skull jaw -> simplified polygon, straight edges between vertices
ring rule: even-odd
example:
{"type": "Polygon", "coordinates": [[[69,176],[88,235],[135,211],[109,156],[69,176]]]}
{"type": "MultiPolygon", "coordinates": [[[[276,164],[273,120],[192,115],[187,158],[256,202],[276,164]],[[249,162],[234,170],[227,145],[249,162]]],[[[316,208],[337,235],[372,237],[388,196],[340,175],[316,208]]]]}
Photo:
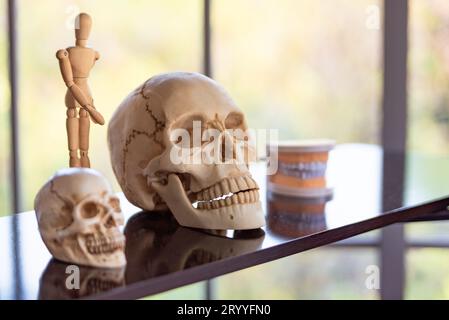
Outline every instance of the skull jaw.
{"type": "Polygon", "coordinates": [[[152,186],[163,199],[180,225],[189,227],[205,229],[228,230],[241,230],[256,229],[264,226],[265,222],[264,213],[260,202],[243,204],[236,204],[226,207],[208,210],[203,210],[195,209],[192,205],[186,194],[181,181],[176,174],[170,174],[166,186],[158,182],[153,182],[152,186]]]}
{"type": "Polygon", "coordinates": [[[111,252],[107,253],[103,253],[93,254],[89,253],[84,239],[78,236],[78,242],[81,249],[83,253],[80,263],[86,266],[96,267],[103,268],[120,268],[126,266],[126,257],[124,252],[124,248],[115,250],[111,252]]]}
{"type": "Polygon", "coordinates": [[[49,239],[44,239],[44,242],[54,258],[60,261],[70,264],[75,264],[83,266],[106,268],[120,268],[126,266],[126,259],[124,250],[115,250],[114,252],[106,254],[101,254],[93,255],[89,253],[82,239],[78,236],[70,236],[57,243],[52,241],[49,239]]]}

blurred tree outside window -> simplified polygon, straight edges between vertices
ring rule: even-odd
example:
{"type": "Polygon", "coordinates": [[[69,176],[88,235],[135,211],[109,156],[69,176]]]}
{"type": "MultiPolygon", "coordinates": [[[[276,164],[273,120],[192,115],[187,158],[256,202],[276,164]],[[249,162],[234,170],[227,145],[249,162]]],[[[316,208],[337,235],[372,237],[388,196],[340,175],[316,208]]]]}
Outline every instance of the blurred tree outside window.
{"type": "MultiPolygon", "coordinates": [[[[449,134],[449,48],[447,40],[449,36],[449,2],[444,0],[430,0],[426,1],[412,0],[409,4],[409,38],[408,71],[408,149],[405,203],[417,203],[448,195],[449,185],[449,134]]],[[[442,222],[438,224],[426,223],[407,225],[406,230],[408,235],[416,234],[427,235],[446,234],[449,229],[449,224],[442,222]]]]}
{"type": "MultiPolygon", "coordinates": [[[[213,76],[226,87],[237,103],[247,114],[250,126],[254,128],[279,128],[280,138],[300,138],[323,137],[333,138],[340,142],[378,143],[381,66],[380,62],[381,29],[372,27],[372,7],[382,10],[380,0],[368,1],[341,0],[324,5],[312,0],[299,1],[287,0],[281,3],[273,0],[245,1],[213,1],[212,24],[212,47],[213,76]]],[[[127,1],[125,15],[123,2],[114,1],[40,1],[39,5],[18,0],[20,120],[22,172],[24,208],[31,209],[34,196],[41,185],[59,168],[67,166],[67,149],[65,131],[64,87],[54,54],[57,49],[73,45],[74,39],[70,24],[78,11],[83,10],[93,15],[93,26],[90,44],[101,53],[101,58],[92,71],[90,82],[96,105],[108,120],[121,101],[129,92],[152,75],[162,72],[181,70],[201,72],[202,58],[202,1],[127,1]],[[105,5],[109,14],[104,14],[105,5]]],[[[94,124],[91,128],[91,152],[92,166],[103,172],[110,180],[115,182],[110,166],[106,143],[106,128],[94,124]]]]}
{"type": "MultiPolygon", "coordinates": [[[[214,0],[212,6],[212,76],[223,85],[246,114],[251,128],[278,128],[281,138],[334,138],[338,143],[355,142],[379,144],[382,67],[382,0],[342,0],[327,2],[308,0],[245,0],[214,0]]],[[[20,151],[24,208],[30,211],[36,191],[56,170],[67,166],[68,156],[65,128],[64,86],[55,56],[56,50],[74,45],[74,36],[70,26],[79,10],[89,12],[94,19],[90,43],[102,55],[91,74],[90,83],[97,108],[109,119],[117,106],[129,92],[154,74],[172,71],[202,71],[202,30],[203,0],[181,1],[138,0],[132,1],[42,0],[38,2],[17,0],[18,16],[20,151]]],[[[449,186],[449,156],[449,2],[445,0],[411,0],[409,4],[408,137],[409,156],[407,160],[406,203],[413,203],[448,194],[449,186]]],[[[233,287],[248,281],[241,298],[260,297],[261,293],[271,293],[266,298],[377,298],[377,294],[365,291],[355,279],[362,281],[358,268],[374,262],[377,251],[370,249],[338,253],[325,249],[292,257],[218,278],[218,298],[235,297],[233,287]],[[273,275],[270,281],[282,284],[277,291],[268,291],[267,273],[273,275]],[[325,259],[326,263],[318,276],[313,276],[314,267],[325,259]],[[284,269],[286,262],[299,268],[284,269]],[[352,261],[351,268],[347,267],[347,260],[352,261]]],[[[9,99],[7,57],[6,0],[0,0],[0,25],[4,31],[0,33],[0,216],[11,214],[9,187],[9,99]]],[[[422,292],[431,292],[436,297],[447,297],[449,287],[445,277],[425,283],[434,270],[439,276],[448,262],[442,249],[412,250],[407,254],[407,298],[420,298],[422,292]]],[[[106,127],[91,125],[91,152],[92,166],[102,172],[119,189],[111,169],[106,141],[106,127]]],[[[407,235],[436,233],[446,234],[449,224],[428,223],[407,225],[407,235]]],[[[201,297],[201,284],[188,287],[189,296],[201,297]]],[[[159,297],[177,297],[178,293],[168,293],[159,297]]]]}
{"type": "MultiPolygon", "coordinates": [[[[179,0],[161,2],[157,0],[133,1],[68,1],[43,0],[38,2],[19,0],[17,4],[19,48],[19,82],[20,102],[19,109],[21,141],[20,146],[24,208],[28,210],[32,209],[34,196],[47,179],[58,169],[68,167],[68,153],[65,127],[66,111],[64,100],[66,88],[61,77],[55,53],[58,49],[74,45],[73,20],[79,11],[87,12],[94,18],[89,44],[102,55],[92,70],[89,80],[96,106],[106,119],[110,119],[114,111],[127,94],[153,75],[163,72],[182,70],[199,72],[201,67],[202,7],[202,0],[185,1],[179,0]]],[[[111,168],[107,146],[107,125],[103,126],[91,124],[90,155],[92,167],[100,171],[114,184],[115,190],[119,190],[111,168]]]]}
{"type": "Polygon", "coordinates": [[[309,0],[285,0],[281,2],[273,0],[251,0],[245,1],[229,0],[225,1],[214,1],[212,17],[213,25],[213,66],[215,78],[231,92],[236,101],[247,113],[250,127],[279,129],[279,136],[284,139],[313,138],[333,138],[340,143],[349,142],[378,143],[381,95],[381,54],[382,28],[373,19],[381,24],[382,0],[342,0],[325,2],[309,0]]]}

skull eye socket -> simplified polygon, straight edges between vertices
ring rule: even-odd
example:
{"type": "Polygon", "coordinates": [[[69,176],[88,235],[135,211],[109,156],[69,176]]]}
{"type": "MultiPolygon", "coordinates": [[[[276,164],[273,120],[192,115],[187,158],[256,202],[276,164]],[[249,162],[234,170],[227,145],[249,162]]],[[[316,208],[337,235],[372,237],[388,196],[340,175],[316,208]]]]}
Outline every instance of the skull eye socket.
{"type": "Polygon", "coordinates": [[[190,148],[194,147],[194,139],[193,141],[194,134],[194,130],[198,130],[200,132],[195,132],[200,138],[200,143],[202,144],[201,138],[205,129],[206,124],[207,120],[201,115],[190,115],[180,119],[173,124],[170,130],[170,140],[179,147],[184,148],[190,148]]]}
{"type": "Polygon", "coordinates": [[[116,197],[111,197],[108,202],[110,206],[113,210],[117,212],[121,212],[120,204],[120,200],[116,197]]]}
{"type": "Polygon", "coordinates": [[[84,204],[81,210],[81,216],[86,219],[92,218],[95,217],[103,212],[104,212],[104,207],[94,202],[88,202],[84,204]]]}
{"type": "Polygon", "coordinates": [[[194,125],[203,127],[206,123],[207,121],[204,117],[204,116],[200,114],[195,114],[197,115],[189,115],[181,118],[172,125],[172,129],[184,129],[189,131],[193,130],[194,126],[194,125]]]}

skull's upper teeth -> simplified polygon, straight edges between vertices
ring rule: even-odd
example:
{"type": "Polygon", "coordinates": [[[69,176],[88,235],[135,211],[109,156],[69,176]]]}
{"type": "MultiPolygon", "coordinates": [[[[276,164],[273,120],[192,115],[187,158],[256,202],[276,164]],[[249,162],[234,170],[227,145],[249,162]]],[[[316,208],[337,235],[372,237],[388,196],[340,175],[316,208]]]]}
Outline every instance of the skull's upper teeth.
{"type": "Polygon", "coordinates": [[[225,179],[216,184],[201,191],[196,194],[196,207],[199,209],[203,209],[208,210],[238,204],[253,203],[259,201],[259,196],[257,183],[249,176],[241,177],[225,179]]]}
{"type": "Polygon", "coordinates": [[[201,201],[213,200],[227,195],[231,193],[236,193],[247,190],[258,189],[257,183],[249,176],[241,177],[231,178],[225,179],[207,188],[200,191],[196,194],[196,200],[201,201]]]}
{"type": "Polygon", "coordinates": [[[232,191],[230,191],[229,182],[228,184],[227,180],[224,180],[220,182],[221,189],[224,195],[225,194],[228,194],[232,191]]]}
{"type": "Polygon", "coordinates": [[[98,234],[90,234],[85,237],[85,242],[87,250],[91,254],[98,254],[111,253],[118,249],[122,250],[124,249],[125,241],[124,237],[120,233],[116,234],[115,233],[110,235],[98,234]]]}

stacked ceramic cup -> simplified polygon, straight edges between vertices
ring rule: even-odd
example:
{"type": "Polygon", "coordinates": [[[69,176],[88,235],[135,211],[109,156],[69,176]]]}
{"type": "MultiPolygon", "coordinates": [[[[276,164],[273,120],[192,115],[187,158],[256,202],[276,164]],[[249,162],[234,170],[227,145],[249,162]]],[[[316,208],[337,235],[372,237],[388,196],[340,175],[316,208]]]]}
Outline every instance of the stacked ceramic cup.
{"type": "Polygon", "coordinates": [[[267,177],[268,197],[268,226],[274,232],[291,237],[300,237],[326,229],[325,212],[326,203],[331,199],[333,190],[327,185],[326,178],[327,165],[330,151],[334,148],[336,142],[329,140],[305,140],[301,141],[283,141],[275,145],[268,146],[268,152],[271,156],[277,151],[278,165],[276,173],[267,177]]]}
{"type": "Polygon", "coordinates": [[[278,143],[278,145],[269,145],[269,153],[275,152],[277,147],[278,159],[278,169],[275,174],[268,176],[268,190],[277,194],[298,197],[314,197],[327,196],[332,194],[332,189],[326,185],[326,172],[329,155],[329,151],[334,148],[335,142],[331,140],[305,140],[301,141],[283,141],[278,143]]]}

